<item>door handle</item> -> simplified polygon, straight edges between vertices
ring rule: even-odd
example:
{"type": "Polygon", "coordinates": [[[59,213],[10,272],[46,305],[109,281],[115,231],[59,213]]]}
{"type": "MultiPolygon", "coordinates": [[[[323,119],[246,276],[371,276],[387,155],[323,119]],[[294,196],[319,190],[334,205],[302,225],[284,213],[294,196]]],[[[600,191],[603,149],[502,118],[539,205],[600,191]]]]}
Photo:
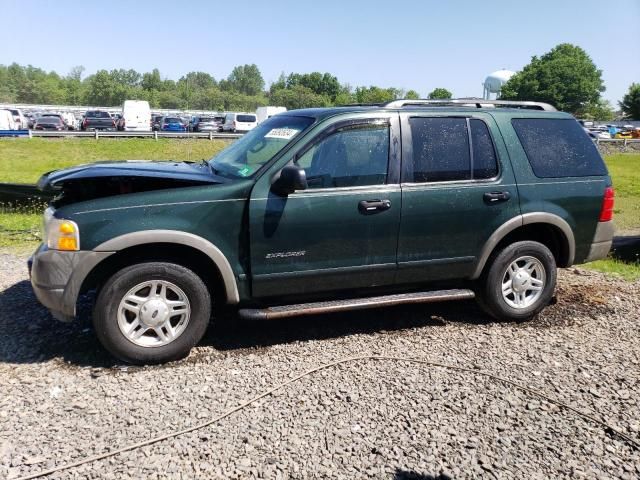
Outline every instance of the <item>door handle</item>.
{"type": "Polygon", "coordinates": [[[507,191],[501,192],[490,192],[484,193],[483,197],[485,202],[490,204],[508,201],[511,197],[511,193],[507,191]]]}
{"type": "Polygon", "coordinates": [[[387,199],[383,200],[364,200],[359,202],[358,207],[360,213],[367,215],[382,211],[387,210],[391,207],[391,201],[387,199]]]}

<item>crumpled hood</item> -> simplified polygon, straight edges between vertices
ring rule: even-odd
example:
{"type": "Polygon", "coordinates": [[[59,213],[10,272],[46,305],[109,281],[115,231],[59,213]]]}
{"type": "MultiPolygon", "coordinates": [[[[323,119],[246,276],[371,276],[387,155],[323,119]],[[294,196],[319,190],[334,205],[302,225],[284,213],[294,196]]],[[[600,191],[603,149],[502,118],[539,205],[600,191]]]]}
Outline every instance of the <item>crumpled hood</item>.
{"type": "Polygon", "coordinates": [[[212,174],[208,165],[201,163],[194,163],[166,161],[126,160],[128,161],[108,161],[93,163],[45,173],[38,181],[38,188],[45,192],[55,192],[60,190],[62,186],[66,184],[107,178],[154,179],[174,180],[179,183],[191,184],[220,183],[220,179],[212,174]]]}

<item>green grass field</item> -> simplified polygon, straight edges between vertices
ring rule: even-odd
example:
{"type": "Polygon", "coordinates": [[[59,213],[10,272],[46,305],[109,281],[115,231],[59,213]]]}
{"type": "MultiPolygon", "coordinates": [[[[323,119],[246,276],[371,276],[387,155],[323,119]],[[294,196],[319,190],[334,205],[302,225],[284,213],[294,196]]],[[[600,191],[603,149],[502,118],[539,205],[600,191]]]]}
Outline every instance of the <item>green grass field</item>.
{"type": "MultiPolygon", "coordinates": [[[[79,164],[102,160],[147,159],[155,160],[197,160],[209,158],[226,146],[228,142],[217,140],[212,141],[201,139],[72,139],[0,139],[0,182],[19,183],[35,183],[42,173],[79,164]]],[[[616,154],[605,157],[616,191],[615,221],[618,235],[631,234],[640,235],[640,154],[616,154]]],[[[41,220],[41,208],[34,206],[16,212],[0,207],[0,247],[12,247],[30,245],[39,240],[39,227],[41,220]]],[[[588,268],[615,274],[630,280],[640,279],[640,263],[626,263],[614,258],[587,264],[588,268]]]]}
{"type": "Polygon", "coordinates": [[[23,139],[6,139],[0,139],[0,182],[11,183],[35,183],[42,173],[75,165],[103,160],[147,159],[152,160],[195,160],[208,159],[227,145],[228,141],[220,140],[194,139],[101,139],[72,138],[50,139],[41,138],[23,139]]]}

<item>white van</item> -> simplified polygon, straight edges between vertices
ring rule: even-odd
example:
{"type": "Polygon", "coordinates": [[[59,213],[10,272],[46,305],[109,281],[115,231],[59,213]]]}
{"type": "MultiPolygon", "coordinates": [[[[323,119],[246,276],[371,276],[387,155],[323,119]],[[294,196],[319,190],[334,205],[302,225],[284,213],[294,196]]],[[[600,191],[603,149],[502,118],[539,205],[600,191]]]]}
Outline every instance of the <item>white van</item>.
{"type": "Polygon", "coordinates": [[[246,132],[256,127],[257,125],[257,118],[256,114],[248,113],[229,113],[225,115],[225,121],[222,127],[223,132],[230,132],[234,133],[239,132],[246,132]]]}
{"type": "Polygon", "coordinates": [[[7,109],[12,113],[14,120],[15,126],[17,130],[24,130],[28,129],[28,123],[21,110],[19,109],[7,109]]]}
{"type": "Polygon", "coordinates": [[[123,123],[123,131],[151,131],[151,111],[148,101],[132,100],[125,100],[123,106],[121,123],[123,123]]]}
{"type": "Polygon", "coordinates": [[[0,109],[0,130],[17,130],[18,128],[14,120],[14,117],[11,111],[6,109],[0,109]]]}
{"type": "Polygon", "coordinates": [[[258,107],[256,111],[257,121],[258,125],[264,121],[274,115],[287,111],[287,107],[268,106],[263,107],[258,107]]]}

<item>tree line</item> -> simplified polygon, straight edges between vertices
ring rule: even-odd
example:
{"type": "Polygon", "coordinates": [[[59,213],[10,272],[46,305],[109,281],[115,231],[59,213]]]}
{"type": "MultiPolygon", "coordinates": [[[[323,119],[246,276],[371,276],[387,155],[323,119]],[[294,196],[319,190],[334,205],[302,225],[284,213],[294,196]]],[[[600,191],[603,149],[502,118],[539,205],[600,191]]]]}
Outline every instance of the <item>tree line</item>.
{"type": "MultiPolygon", "coordinates": [[[[401,98],[421,98],[417,91],[373,86],[353,88],[347,84],[342,84],[333,74],[316,72],[283,74],[265,90],[265,82],[259,69],[255,64],[236,66],[227,78],[216,80],[210,73],[198,71],[190,72],[175,81],[163,77],[157,68],[149,72],[141,73],[131,69],[100,70],[83,78],[84,66],[75,67],[65,76],[29,65],[24,66],[14,63],[8,66],[0,65],[0,102],[13,103],[76,105],[119,106],[127,99],[148,100],[153,108],[215,110],[243,110],[252,111],[260,106],[273,105],[284,106],[290,109],[310,107],[322,107],[358,103],[379,103],[401,98]]],[[[439,88],[429,94],[447,98],[452,94],[445,89],[439,88]]]]}
{"type": "MultiPolygon", "coordinates": [[[[66,76],[38,68],[14,63],[8,66],[0,65],[0,102],[19,103],[73,105],[118,106],[126,99],[148,100],[153,108],[228,111],[254,111],[258,106],[275,105],[290,109],[355,104],[380,103],[401,98],[416,99],[421,98],[417,91],[391,87],[367,86],[352,87],[331,74],[318,72],[283,74],[267,88],[259,68],[254,64],[236,66],[226,78],[216,80],[210,73],[198,71],[189,72],[176,81],[162,77],[158,69],[143,73],[130,69],[100,70],[83,78],[84,66],[74,67],[66,76]]],[[[544,101],[579,117],[607,121],[617,116],[613,106],[601,97],[605,89],[602,73],[584,50],[577,46],[567,43],[558,45],[540,57],[534,56],[529,63],[502,87],[501,99],[544,101]]],[[[640,83],[633,83],[618,106],[626,118],[640,119],[640,83]]],[[[447,88],[438,87],[426,95],[431,99],[446,99],[454,96],[447,88]]]]}

